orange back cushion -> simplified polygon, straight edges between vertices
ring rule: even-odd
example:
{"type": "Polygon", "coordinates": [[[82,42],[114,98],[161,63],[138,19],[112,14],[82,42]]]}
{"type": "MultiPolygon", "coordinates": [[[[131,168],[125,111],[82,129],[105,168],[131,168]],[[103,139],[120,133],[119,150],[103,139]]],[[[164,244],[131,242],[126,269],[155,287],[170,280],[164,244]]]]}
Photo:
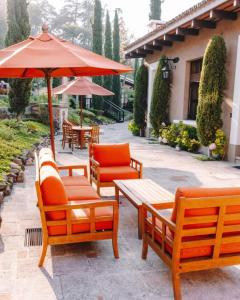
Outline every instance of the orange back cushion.
{"type": "MultiPolygon", "coordinates": [[[[60,177],[57,171],[51,166],[43,166],[40,170],[40,185],[42,196],[44,206],[45,205],[63,205],[68,203],[68,201],[64,186],[60,177]]],[[[60,220],[65,219],[66,215],[65,211],[57,211],[55,212],[48,212],[47,215],[48,216],[50,220],[60,220]]]]}
{"type": "Polygon", "coordinates": [[[93,158],[99,163],[101,167],[122,166],[129,166],[131,161],[130,157],[130,153],[129,144],[127,143],[125,144],[105,144],[107,145],[99,144],[93,144],[92,148],[93,158]]]}
{"type": "Polygon", "coordinates": [[[40,156],[39,157],[39,168],[43,167],[44,166],[51,166],[58,171],[58,168],[56,163],[53,157],[49,154],[45,154],[40,156]]]}

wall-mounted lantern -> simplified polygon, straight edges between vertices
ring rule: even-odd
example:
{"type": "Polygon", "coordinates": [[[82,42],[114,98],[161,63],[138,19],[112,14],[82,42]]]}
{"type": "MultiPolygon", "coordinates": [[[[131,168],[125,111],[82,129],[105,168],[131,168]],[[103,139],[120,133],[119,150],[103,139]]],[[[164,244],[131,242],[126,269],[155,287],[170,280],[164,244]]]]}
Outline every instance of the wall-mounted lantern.
{"type": "Polygon", "coordinates": [[[163,59],[164,63],[164,67],[162,69],[163,79],[168,80],[172,79],[171,78],[171,70],[175,69],[177,67],[174,64],[178,63],[180,59],[178,58],[180,57],[177,57],[173,58],[167,58],[163,59]]]}

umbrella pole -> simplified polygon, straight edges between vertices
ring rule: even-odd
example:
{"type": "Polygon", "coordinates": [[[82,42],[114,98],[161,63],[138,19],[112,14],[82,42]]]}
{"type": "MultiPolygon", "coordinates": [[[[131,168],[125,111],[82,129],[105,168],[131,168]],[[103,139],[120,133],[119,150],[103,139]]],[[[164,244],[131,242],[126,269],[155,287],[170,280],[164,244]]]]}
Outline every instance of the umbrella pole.
{"type": "Polygon", "coordinates": [[[81,94],[80,101],[80,124],[82,128],[83,122],[83,98],[82,100],[83,96],[81,94]]]}
{"type": "Polygon", "coordinates": [[[51,78],[49,74],[46,74],[47,87],[48,97],[48,102],[49,118],[50,128],[50,132],[51,148],[55,159],[55,151],[54,134],[54,130],[53,113],[52,104],[51,87],[51,78]]]}

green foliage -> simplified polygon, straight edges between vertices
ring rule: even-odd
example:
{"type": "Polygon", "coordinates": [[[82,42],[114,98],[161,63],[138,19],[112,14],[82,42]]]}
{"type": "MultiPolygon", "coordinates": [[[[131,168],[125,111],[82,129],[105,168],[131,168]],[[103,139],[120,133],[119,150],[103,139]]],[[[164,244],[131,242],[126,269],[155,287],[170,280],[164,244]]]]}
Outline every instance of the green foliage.
{"type": "Polygon", "coordinates": [[[162,3],[166,0],[150,0],[150,9],[149,20],[153,19],[154,20],[161,20],[161,14],[162,12],[161,7],[162,3]]]}
{"type": "Polygon", "coordinates": [[[36,122],[30,121],[25,122],[21,121],[20,122],[15,119],[5,120],[0,121],[0,180],[6,175],[7,175],[10,169],[10,164],[12,159],[17,156],[21,154],[25,149],[31,149],[32,145],[40,141],[41,137],[49,134],[49,130],[47,126],[36,122]]]}
{"type": "Polygon", "coordinates": [[[102,10],[101,1],[99,0],[95,0],[94,5],[94,12],[93,31],[93,52],[94,52],[101,55],[102,53],[102,44],[103,46],[102,37],[102,10]]]}
{"type": "Polygon", "coordinates": [[[224,159],[226,153],[226,149],[227,139],[225,134],[223,130],[219,129],[218,129],[215,134],[215,139],[214,143],[215,145],[215,149],[211,152],[214,157],[218,159],[224,159]]]}
{"type": "Polygon", "coordinates": [[[0,29],[1,27],[0,34],[0,50],[2,47],[3,49],[5,44],[4,41],[7,29],[6,14],[6,1],[0,1],[0,29]]]}
{"type": "Polygon", "coordinates": [[[9,100],[8,96],[1,96],[0,99],[0,107],[4,108],[8,108],[9,106],[9,100]]]}
{"type": "Polygon", "coordinates": [[[197,152],[199,148],[200,144],[200,143],[197,136],[197,131],[195,127],[183,124],[183,122],[180,122],[175,124],[175,123],[168,126],[162,126],[159,133],[161,138],[160,139],[163,143],[168,144],[172,147],[176,147],[177,146],[182,150],[188,151],[191,152],[197,152]]]}
{"type": "Polygon", "coordinates": [[[134,121],[138,127],[142,130],[144,130],[146,126],[146,119],[147,105],[148,85],[148,69],[145,65],[141,65],[137,71],[135,87],[134,111],[134,121]]]}
{"type": "Polygon", "coordinates": [[[195,158],[200,161],[213,161],[214,159],[213,158],[206,155],[199,155],[201,156],[196,156],[195,158]]]}
{"type": "MultiPolygon", "coordinates": [[[[120,38],[119,23],[118,12],[119,11],[115,10],[114,22],[113,37],[113,60],[117,62],[120,62],[120,38]]],[[[120,106],[121,104],[121,91],[120,76],[118,75],[114,75],[116,76],[113,76],[112,90],[115,95],[113,97],[113,101],[116,105],[120,106]]]]}
{"type": "Polygon", "coordinates": [[[133,120],[129,122],[128,126],[128,130],[131,131],[134,136],[139,136],[140,134],[140,129],[134,121],[135,120],[133,120]]]}
{"type": "Polygon", "coordinates": [[[197,112],[197,123],[198,135],[201,142],[204,146],[208,146],[210,143],[214,142],[216,130],[222,127],[223,122],[221,118],[223,97],[226,84],[226,67],[225,67],[227,55],[225,42],[222,36],[214,36],[209,43],[204,54],[203,67],[201,75],[199,91],[199,102],[197,112]]]}
{"type": "MultiPolygon", "coordinates": [[[[6,46],[9,46],[22,41],[26,39],[30,34],[30,29],[29,18],[27,8],[27,0],[7,0],[7,19],[8,29],[5,42],[6,46]]],[[[12,79],[8,81],[10,85],[9,99],[10,107],[10,111],[16,114],[17,117],[20,117],[24,112],[29,102],[30,95],[31,89],[31,79],[12,79]]]]}
{"type": "Polygon", "coordinates": [[[139,67],[139,59],[137,58],[135,58],[134,63],[134,77],[133,75],[134,79],[134,84],[136,82],[136,78],[139,67]]]}
{"type": "MultiPolygon", "coordinates": [[[[108,10],[106,15],[105,32],[105,36],[104,51],[105,57],[111,59],[113,58],[112,39],[112,33],[110,19],[108,10]]],[[[106,89],[111,90],[112,90],[112,76],[108,75],[110,76],[105,76],[103,80],[103,85],[106,89]]],[[[107,96],[109,97],[106,97],[107,100],[111,101],[111,97],[107,96]]]]}
{"type": "Polygon", "coordinates": [[[151,106],[150,115],[150,119],[153,129],[154,130],[156,135],[158,135],[162,123],[166,123],[166,125],[169,121],[169,102],[171,94],[171,86],[169,81],[163,78],[162,69],[165,65],[164,60],[167,56],[162,56],[159,62],[158,68],[154,79],[153,90],[151,106]]]}
{"type": "MultiPolygon", "coordinates": [[[[102,55],[103,46],[102,35],[102,10],[101,1],[99,0],[95,0],[94,5],[94,20],[92,28],[93,30],[93,39],[92,48],[93,52],[98,53],[96,54],[102,55]]],[[[102,109],[103,105],[103,98],[100,96],[93,96],[93,107],[96,109],[102,109]]],[[[98,76],[99,77],[93,77],[93,82],[101,86],[102,86],[102,77],[98,76]]]]}

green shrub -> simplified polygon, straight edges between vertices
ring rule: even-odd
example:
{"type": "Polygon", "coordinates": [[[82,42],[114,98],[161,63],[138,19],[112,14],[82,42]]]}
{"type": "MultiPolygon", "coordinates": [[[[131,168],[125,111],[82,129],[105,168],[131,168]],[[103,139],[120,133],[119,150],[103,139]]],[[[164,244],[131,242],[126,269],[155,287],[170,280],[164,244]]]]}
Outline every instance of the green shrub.
{"type": "Polygon", "coordinates": [[[201,75],[199,90],[199,102],[197,112],[197,124],[198,136],[200,141],[204,146],[208,146],[215,141],[215,134],[217,129],[221,128],[223,123],[221,118],[223,97],[226,84],[226,67],[225,67],[227,56],[226,51],[226,47],[225,42],[222,36],[214,36],[209,43],[204,54],[203,67],[201,75]]]}
{"type": "Polygon", "coordinates": [[[222,129],[218,129],[215,134],[215,142],[214,140],[215,149],[211,151],[212,154],[215,158],[220,159],[224,159],[226,150],[227,139],[225,134],[222,129]]]}
{"type": "Polygon", "coordinates": [[[133,120],[129,122],[128,126],[128,130],[131,131],[134,136],[139,136],[140,134],[140,129],[134,121],[133,120]]]}
{"type": "Polygon", "coordinates": [[[166,143],[173,147],[179,146],[180,149],[183,150],[191,152],[197,152],[200,146],[200,142],[198,141],[196,128],[195,127],[183,124],[183,122],[180,122],[176,124],[175,123],[168,126],[164,125],[161,126],[159,133],[162,142],[166,144],[166,143]]]}

